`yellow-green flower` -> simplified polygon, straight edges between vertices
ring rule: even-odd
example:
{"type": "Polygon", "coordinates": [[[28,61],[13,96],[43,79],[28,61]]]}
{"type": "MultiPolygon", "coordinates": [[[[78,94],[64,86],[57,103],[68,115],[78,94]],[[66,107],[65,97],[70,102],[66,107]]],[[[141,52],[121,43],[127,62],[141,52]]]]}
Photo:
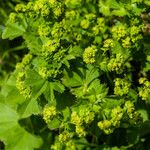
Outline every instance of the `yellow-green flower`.
{"type": "Polygon", "coordinates": [[[84,127],[79,125],[77,125],[76,128],[76,133],[77,133],[79,137],[85,137],[87,133],[86,132],[84,127]]]}
{"type": "Polygon", "coordinates": [[[92,45],[92,46],[86,48],[83,54],[83,61],[88,64],[92,64],[96,62],[96,57],[95,59],[97,50],[96,46],[92,45]]]}
{"type": "Polygon", "coordinates": [[[71,138],[69,134],[70,133],[64,132],[60,134],[59,135],[59,140],[61,143],[65,143],[66,142],[71,138]]]}
{"type": "Polygon", "coordinates": [[[87,29],[89,27],[90,23],[87,19],[85,19],[81,21],[80,25],[83,29],[87,29]]]}
{"type": "Polygon", "coordinates": [[[43,120],[44,118],[45,122],[49,122],[51,120],[55,117],[57,113],[56,108],[55,106],[45,106],[43,112],[43,120]]]}
{"type": "Polygon", "coordinates": [[[82,120],[77,113],[78,112],[72,112],[71,117],[71,122],[77,125],[81,125],[82,124],[82,120]]]}

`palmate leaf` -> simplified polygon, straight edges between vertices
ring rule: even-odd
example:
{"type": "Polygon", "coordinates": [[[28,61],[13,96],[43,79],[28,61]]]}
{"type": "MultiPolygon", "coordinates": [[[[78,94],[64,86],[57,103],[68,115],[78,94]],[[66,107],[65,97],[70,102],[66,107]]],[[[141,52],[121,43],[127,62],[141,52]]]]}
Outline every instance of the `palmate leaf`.
{"type": "Polygon", "coordinates": [[[48,127],[51,131],[52,130],[59,128],[61,124],[61,121],[59,119],[55,118],[51,121],[49,122],[48,123],[48,127]]]}
{"type": "Polygon", "coordinates": [[[84,98],[88,98],[93,99],[95,96],[96,100],[100,95],[98,94],[102,94],[101,96],[104,97],[107,93],[107,89],[101,84],[98,78],[99,77],[99,73],[98,69],[90,65],[86,67],[88,68],[87,69],[83,68],[79,68],[76,72],[66,72],[64,73],[63,84],[71,89],[71,91],[76,97],[80,98],[80,97],[84,98]]]}
{"type": "Polygon", "coordinates": [[[59,93],[63,93],[65,89],[64,85],[57,81],[58,82],[55,81],[53,82],[47,82],[45,92],[44,90],[44,95],[49,104],[51,104],[56,105],[55,92],[53,91],[57,91],[59,93]]]}
{"type": "Polygon", "coordinates": [[[112,13],[113,15],[122,17],[123,16],[127,15],[129,13],[125,10],[127,9],[121,8],[118,10],[113,10],[112,13]]]}
{"type": "Polygon", "coordinates": [[[25,28],[23,26],[19,25],[17,24],[19,23],[12,23],[14,24],[9,24],[5,29],[2,35],[2,38],[5,39],[9,38],[11,40],[22,35],[25,31],[25,28]]]}
{"type": "Polygon", "coordinates": [[[40,112],[40,107],[37,101],[37,100],[41,94],[45,91],[46,86],[46,82],[42,81],[38,81],[40,82],[36,84],[37,88],[36,86],[36,91],[32,97],[33,98],[28,99],[23,103],[19,106],[18,112],[20,113],[21,117],[21,118],[25,118],[28,117],[33,114],[36,115],[34,114],[39,114],[40,112]]]}
{"type": "Polygon", "coordinates": [[[35,32],[31,33],[28,32],[24,34],[23,37],[27,46],[27,47],[33,55],[34,54],[40,53],[38,52],[41,50],[42,46],[42,42],[40,38],[38,38],[36,34],[33,33],[35,32]]]}
{"type": "Polygon", "coordinates": [[[78,71],[79,72],[74,72],[68,71],[68,70],[64,72],[64,78],[62,80],[63,84],[68,87],[70,88],[73,87],[77,87],[82,85],[83,83],[83,79],[82,81],[83,75],[83,71],[81,67],[78,71]]]}
{"type": "Polygon", "coordinates": [[[16,85],[16,73],[14,72],[5,82],[4,80],[4,85],[1,90],[0,93],[3,97],[0,100],[1,103],[5,103],[10,106],[14,109],[17,109],[17,106],[25,101],[25,98],[21,95],[20,94],[18,90],[15,85],[16,85]]]}
{"type": "Polygon", "coordinates": [[[28,117],[33,114],[39,114],[40,112],[40,106],[37,101],[37,99],[43,94],[47,87],[47,83],[46,80],[42,79],[39,74],[33,70],[31,70],[27,72],[28,76],[28,78],[26,80],[28,86],[31,86],[32,90],[32,93],[31,98],[27,99],[20,105],[19,104],[18,111],[20,114],[21,118],[25,118],[28,117]]]}
{"type": "Polygon", "coordinates": [[[13,22],[10,20],[7,21],[6,25],[7,25],[4,29],[3,33],[2,34],[2,38],[5,39],[9,38],[11,40],[15,38],[23,35],[23,32],[24,34],[26,30],[28,25],[27,24],[26,20],[22,15],[18,15],[18,22],[13,22]]]}
{"type": "Polygon", "coordinates": [[[8,150],[32,150],[36,148],[40,147],[41,143],[42,145],[42,140],[38,137],[31,134],[26,131],[18,124],[19,116],[15,110],[14,110],[8,106],[4,104],[0,103],[0,140],[2,140],[3,141],[5,145],[5,149],[8,150]]]}
{"type": "Polygon", "coordinates": [[[74,72],[72,71],[65,71],[64,74],[64,78],[62,80],[64,85],[68,87],[72,87],[72,88],[80,86],[87,84],[87,85],[99,76],[99,74],[98,69],[93,67],[94,66],[89,65],[88,67],[87,65],[87,69],[85,68],[79,68],[75,71],[74,72]]]}
{"type": "Polygon", "coordinates": [[[64,85],[63,85],[59,82],[51,82],[49,83],[53,85],[53,89],[58,92],[61,93],[63,93],[65,89],[64,85]]]}
{"type": "Polygon", "coordinates": [[[124,103],[124,99],[120,99],[119,97],[115,96],[113,97],[105,97],[105,101],[101,104],[101,107],[105,109],[105,108],[112,109],[118,106],[120,106],[124,103]]]}
{"type": "Polygon", "coordinates": [[[37,101],[37,100],[40,96],[45,91],[47,82],[43,79],[34,71],[32,70],[33,71],[28,71],[28,77],[26,81],[28,83],[25,83],[33,89],[32,92],[31,98],[25,99],[23,95],[21,95],[16,87],[16,82],[15,84],[16,78],[16,73],[13,74],[7,81],[1,91],[1,94],[3,97],[0,101],[1,102],[5,103],[15,110],[19,112],[21,118],[25,118],[30,116],[33,114],[39,114],[40,112],[40,106],[37,101]]]}

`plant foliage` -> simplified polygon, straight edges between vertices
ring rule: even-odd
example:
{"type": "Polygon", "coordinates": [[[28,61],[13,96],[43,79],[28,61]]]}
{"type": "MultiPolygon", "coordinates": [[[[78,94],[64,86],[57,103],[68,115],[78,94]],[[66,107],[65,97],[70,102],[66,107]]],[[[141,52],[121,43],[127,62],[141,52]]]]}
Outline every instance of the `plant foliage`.
{"type": "Polygon", "coordinates": [[[10,14],[5,26],[2,31],[2,38],[12,40],[22,38],[24,41],[24,45],[28,48],[28,52],[16,66],[16,68],[2,87],[0,94],[0,138],[5,145],[6,150],[30,150],[37,149],[46,150],[50,149],[57,150],[96,150],[100,149],[105,150],[115,150],[136,149],[145,150],[150,148],[149,142],[150,132],[149,110],[150,102],[150,80],[149,73],[150,69],[149,30],[148,15],[150,7],[150,0],[144,0],[62,0],[33,0],[16,5],[15,11],[10,14]]]}

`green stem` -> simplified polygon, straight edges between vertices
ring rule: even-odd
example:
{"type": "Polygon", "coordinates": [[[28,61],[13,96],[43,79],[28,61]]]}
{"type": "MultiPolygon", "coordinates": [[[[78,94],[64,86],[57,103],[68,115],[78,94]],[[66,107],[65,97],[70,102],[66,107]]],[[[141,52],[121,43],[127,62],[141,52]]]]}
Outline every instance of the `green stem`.
{"type": "Polygon", "coordinates": [[[27,48],[26,47],[25,45],[20,45],[22,46],[19,46],[6,50],[10,52],[17,51],[27,48]]]}

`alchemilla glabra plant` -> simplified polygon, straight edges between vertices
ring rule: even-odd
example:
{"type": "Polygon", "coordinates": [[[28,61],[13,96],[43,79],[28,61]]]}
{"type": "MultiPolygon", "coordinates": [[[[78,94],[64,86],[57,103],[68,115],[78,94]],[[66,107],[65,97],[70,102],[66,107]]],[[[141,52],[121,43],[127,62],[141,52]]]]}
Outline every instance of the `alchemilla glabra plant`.
{"type": "Polygon", "coordinates": [[[149,20],[150,0],[31,0],[28,2],[19,4],[15,7],[15,11],[10,14],[2,34],[2,38],[11,40],[17,38],[22,38],[26,47],[28,48],[28,52],[20,62],[16,64],[16,68],[1,90],[0,97],[0,139],[4,144],[6,150],[31,150],[35,149],[42,150],[124,150],[128,149],[135,150],[148,150],[150,147],[150,123],[149,119],[150,107],[150,61],[149,26],[149,20]]]}

